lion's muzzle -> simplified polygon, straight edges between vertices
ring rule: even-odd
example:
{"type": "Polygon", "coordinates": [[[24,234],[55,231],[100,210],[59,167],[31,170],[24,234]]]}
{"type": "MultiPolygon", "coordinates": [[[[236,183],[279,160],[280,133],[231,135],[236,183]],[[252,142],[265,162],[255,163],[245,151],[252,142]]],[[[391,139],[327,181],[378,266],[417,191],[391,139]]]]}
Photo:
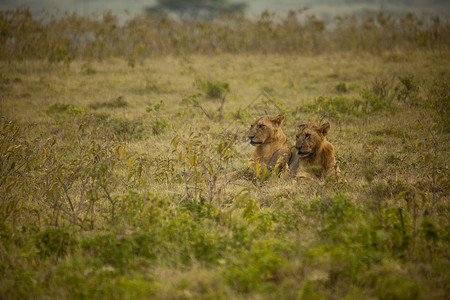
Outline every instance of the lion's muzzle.
{"type": "Polygon", "coordinates": [[[251,139],[250,140],[250,144],[254,146],[256,146],[262,144],[262,142],[258,142],[254,141],[251,139]]]}
{"type": "Polygon", "coordinates": [[[311,153],[308,151],[302,151],[302,146],[297,144],[295,147],[297,150],[299,156],[304,157],[308,156],[311,153]]]}
{"type": "Polygon", "coordinates": [[[255,139],[254,141],[255,135],[249,135],[248,137],[250,141],[250,143],[251,145],[256,146],[261,144],[263,143],[259,141],[255,141],[255,139]]]}

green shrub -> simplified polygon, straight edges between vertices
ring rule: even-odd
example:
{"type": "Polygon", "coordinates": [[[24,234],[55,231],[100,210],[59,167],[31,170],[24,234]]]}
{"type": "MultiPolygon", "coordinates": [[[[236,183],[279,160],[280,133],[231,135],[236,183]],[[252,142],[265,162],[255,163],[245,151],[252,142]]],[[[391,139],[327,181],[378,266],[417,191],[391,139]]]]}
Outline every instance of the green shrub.
{"type": "Polygon", "coordinates": [[[164,109],[163,102],[163,100],[160,100],[159,102],[153,105],[148,105],[146,109],[146,112],[153,112],[158,113],[164,109]]]}
{"type": "Polygon", "coordinates": [[[390,103],[386,101],[383,97],[378,96],[373,92],[369,90],[364,90],[361,94],[362,99],[364,100],[362,108],[365,113],[370,113],[382,111],[390,107],[390,103]]]}
{"type": "Polygon", "coordinates": [[[70,252],[74,250],[78,242],[69,232],[62,228],[49,228],[43,231],[42,231],[37,234],[35,244],[41,257],[45,258],[54,255],[58,257],[64,256],[70,252]]]}
{"type": "Polygon", "coordinates": [[[214,99],[223,97],[223,95],[230,91],[229,84],[230,83],[220,81],[198,80],[197,79],[196,84],[200,89],[204,91],[209,98],[214,98],[214,99]]]}
{"type": "Polygon", "coordinates": [[[166,130],[167,129],[169,124],[167,119],[163,118],[156,118],[152,123],[152,131],[154,135],[156,135],[163,134],[166,130]]]}
{"type": "Polygon", "coordinates": [[[418,94],[419,90],[419,87],[413,75],[409,75],[405,76],[402,76],[398,77],[400,84],[399,84],[395,87],[395,91],[398,100],[406,104],[411,107],[418,104],[420,99],[418,94]]]}
{"type": "Polygon", "coordinates": [[[395,300],[398,299],[427,299],[426,294],[426,290],[419,284],[410,278],[404,275],[400,274],[378,274],[378,276],[374,279],[376,283],[373,291],[373,295],[379,299],[395,300]]]}
{"type": "Polygon", "coordinates": [[[334,89],[339,93],[347,93],[348,91],[348,89],[346,83],[342,82],[341,82],[337,84],[334,89]]]}
{"type": "Polygon", "coordinates": [[[361,105],[361,101],[354,99],[350,99],[343,96],[333,97],[321,96],[316,98],[312,104],[306,105],[300,108],[300,111],[305,112],[313,112],[326,113],[326,114],[340,119],[343,115],[347,116],[352,115],[358,116],[360,115],[359,108],[361,105]]]}
{"type": "Polygon", "coordinates": [[[399,258],[405,258],[407,255],[411,245],[412,241],[413,227],[411,218],[407,212],[399,208],[387,208],[382,210],[381,214],[383,221],[383,227],[384,232],[382,241],[384,241],[384,246],[389,250],[390,250],[393,256],[399,258]]]}
{"type": "Polygon", "coordinates": [[[234,157],[235,152],[234,147],[234,138],[230,136],[222,136],[221,140],[217,141],[209,134],[191,132],[187,135],[179,136],[175,136],[171,141],[172,150],[171,155],[177,159],[178,164],[176,177],[185,184],[186,198],[190,200],[194,199],[211,203],[219,196],[224,184],[218,180],[226,166],[231,162],[234,157]]]}
{"type": "Polygon", "coordinates": [[[203,203],[200,201],[196,199],[182,203],[182,207],[189,211],[193,218],[197,219],[199,220],[204,218],[209,219],[213,218],[214,216],[214,207],[212,204],[208,203],[203,203]]]}
{"type": "Polygon", "coordinates": [[[3,298],[10,299],[25,299],[36,290],[37,283],[34,277],[35,275],[35,271],[20,267],[15,267],[17,268],[13,268],[6,273],[1,273],[2,279],[0,282],[0,291],[3,298]]]}
{"type": "Polygon", "coordinates": [[[383,78],[376,78],[372,84],[371,88],[370,86],[370,91],[381,101],[388,101],[391,97],[392,90],[392,86],[393,85],[388,82],[393,81],[383,78]]]}
{"type": "Polygon", "coordinates": [[[250,229],[248,225],[242,224],[238,224],[233,222],[230,226],[230,229],[232,233],[232,238],[231,242],[233,247],[239,249],[246,250],[250,249],[256,237],[256,233],[252,230],[250,229]]]}
{"type": "Polygon", "coordinates": [[[323,283],[319,281],[315,280],[316,281],[310,280],[306,280],[303,285],[301,290],[299,293],[299,299],[308,300],[317,300],[329,298],[327,296],[326,290],[323,283]]]}
{"type": "Polygon", "coordinates": [[[430,218],[424,218],[420,226],[420,231],[421,235],[426,241],[435,245],[438,241],[440,237],[439,236],[439,231],[435,224],[434,223],[430,218]]]}
{"type": "Polygon", "coordinates": [[[128,120],[124,118],[120,117],[112,117],[107,119],[105,123],[105,127],[110,130],[115,138],[120,141],[124,140],[137,139],[139,140],[143,138],[145,134],[145,129],[141,118],[137,118],[132,120],[128,120]]]}
{"type": "Polygon", "coordinates": [[[119,271],[123,271],[134,258],[133,253],[133,242],[130,237],[125,237],[119,238],[116,234],[109,232],[97,234],[91,238],[84,239],[81,243],[82,248],[88,256],[92,257],[98,266],[111,266],[115,268],[119,271]]]}
{"type": "Polygon", "coordinates": [[[171,212],[167,208],[168,202],[167,200],[149,193],[144,193],[140,194],[131,190],[120,199],[118,207],[118,218],[124,221],[128,224],[134,227],[140,228],[144,230],[150,230],[153,226],[160,225],[164,218],[164,216],[171,212]]]}
{"type": "Polygon", "coordinates": [[[72,299],[147,299],[155,297],[156,286],[151,272],[146,270],[145,274],[141,273],[135,272],[135,266],[131,264],[122,272],[116,272],[113,266],[105,266],[91,265],[90,258],[82,257],[78,255],[69,260],[64,261],[59,265],[55,276],[47,280],[50,289],[44,291],[43,295],[49,298],[56,298],[60,297],[72,299]]]}
{"type": "Polygon", "coordinates": [[[282,281],[282,268],[286,265],[286,260],[282,254],[284,245],[278,244],[278,241],[268,239],[263,241],[258,241],[254,243],[250,251],[244,252],[242,256],[236,260],[235,260],[226,268],[224,272],[227,280],[230,285],[238,289],[240,292],[247,293],[251,291],[272,292],[276,290],[278,282],[282,281]]]}
{"type": "Polygon", "coordinates": [[[167,221],[162,224],[158,232],[164,242],[161,246],[166,262],[171,265],[188,266],[192,265],[195,261],[200,262],[208,266],[216,265],[225,254],[229,240],[226,234],[222,234],[212,227],[211,221],[207,220],[196,220],[195,217],[181,209],[176,215],[177,217],[167,221]]]}
{"type": "Polygon", "coordinates": [[[143,257],[147,259],[154,260],[157,258],[158,247],[160,246],[157,234],[153,231],[134,231],[131,236],[133,243],[133,254],[139,257],[143,257]]]}

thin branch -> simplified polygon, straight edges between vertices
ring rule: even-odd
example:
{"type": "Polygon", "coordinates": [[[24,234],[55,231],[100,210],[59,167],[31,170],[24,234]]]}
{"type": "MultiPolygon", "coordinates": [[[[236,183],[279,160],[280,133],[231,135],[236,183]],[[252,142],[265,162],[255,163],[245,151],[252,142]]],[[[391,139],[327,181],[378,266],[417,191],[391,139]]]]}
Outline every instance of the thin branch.
{"type": "Polygon", "coordinates": [[[68,190],[67,187],[59,177],[57,175],[57,178],[63,188],[64,191],[67,199],[68,201],[73,214],[75,213],[74,207],[71,199],[68,194],[68,190]]]}
{"type": "Polygon", "coordinates": [[[226,92],[222,98],[221,104],[218,111],[219,117],[218,115],[218,119],[220,122],[223,118],[223,109],[226,98],[227,93],[226,92]]]}
{"type": "Polygon", "coordinates": [[[115,215],[115,207],[116,201],[113,200],[106,188],[106,184],[102,185],[101,186],[105,193],[112,206],[112,212],[111,219],[111,223],[114,223],[115,215]]]}
{"type": "Polygon", "coordinates": [[[197,103],[193,105],[196,106],[194,107],[200,108],[205,115],[206,115],[209,120],[212,120],[212,118],[207,112],[200,104],[197,103]]]}

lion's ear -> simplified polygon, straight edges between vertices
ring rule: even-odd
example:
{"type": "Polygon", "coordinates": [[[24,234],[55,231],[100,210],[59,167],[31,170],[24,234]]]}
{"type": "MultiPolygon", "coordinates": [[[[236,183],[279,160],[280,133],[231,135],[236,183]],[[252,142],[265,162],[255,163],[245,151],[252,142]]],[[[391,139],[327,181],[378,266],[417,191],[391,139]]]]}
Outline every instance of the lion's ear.
{"type": "Polygon", "coordinates": [[[328,122],[324,124],[319,127],[318,126],[318,131],[324,136],[326,136],[327,135],[330,128],[330,124],[328,122]]]}
{"type": "Polygon", "coordinates": [[[271,119],[272,123],[276,126],[279,127],[281,126],[284,120],[285,116],[283,115],[279,115],[275,117],[272,117],[271,119]]]}
{"type": "Polygon", "coordinates": [[[300,124],[296,127],[301,128],[306,127],[306,124],[304,123],[300,124]]]}

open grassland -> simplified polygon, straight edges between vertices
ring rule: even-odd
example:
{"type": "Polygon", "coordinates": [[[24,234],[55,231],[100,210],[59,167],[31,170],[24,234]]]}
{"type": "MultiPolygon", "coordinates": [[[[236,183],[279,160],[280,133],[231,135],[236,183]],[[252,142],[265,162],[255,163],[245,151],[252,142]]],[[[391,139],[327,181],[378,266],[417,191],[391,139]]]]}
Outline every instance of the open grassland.
{"type": "Polygon", "coordinates": [[[379,53],[357,49],[317,54],[229,52],[195,54],[190,51],[151,56],[103,55],[101,60],[91,56],[65,52],[62,60],[12,57],[0,62],[0,167],[0,299],[99,299],[199,299],[448,299],[450,278],[449,185],[449,99],[450,79],[448,44],[424,49],[418,46],[405,52],[393,49],[379,53]],[[247,168],[253,149],[247,141],[248,127],[253,118],[265,114],[286,114],[283,129],[290,141],[294,141],[296,125],[301,122],[330,122],[329,140],[334,144],[341,177],[317,181],[278,177],[266,171],[247,168]]]}

